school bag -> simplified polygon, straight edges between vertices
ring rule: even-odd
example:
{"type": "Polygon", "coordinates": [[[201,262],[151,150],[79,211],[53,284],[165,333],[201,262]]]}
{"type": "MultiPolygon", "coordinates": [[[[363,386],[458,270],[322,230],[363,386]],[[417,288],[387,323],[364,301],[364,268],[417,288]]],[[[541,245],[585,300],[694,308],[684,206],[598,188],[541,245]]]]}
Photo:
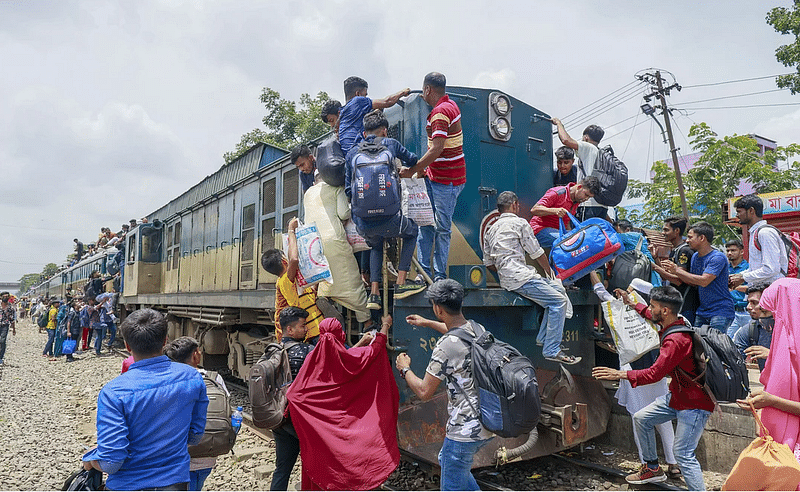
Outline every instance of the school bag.
{"type": "MultiPolygon", "coordinates": [[[[502,437],[511,438],[530,432],[537,426],[541,412],[541,404],[535,370],[531,361],[512,346],[497,339],[481,325],[471,320],[469,322],[477,337],[473,337],[462,328],[457,328],[448,332],[449,335],[454,335],[471,347],[471,368],[478,394],[479,410],[466,398],[469,405],[479,416],[481,424],[488,430],[502,437]]],[[[465,391],[456,380],[451,378],[458,389],[466,396],[465,391]]]]}
{"type": "Polygon", "coordinates": [[[85,298],[94,298],[98,295],[102,293],[102,279],[98,278],[93,278],[88,281],[86,285],[84,290],[84,294],[85,298]]]}
{"type": "Polygon", "coordinates": [[[634,250],[626,251],[620,254],[614,261],[609,280],[608,291],[613,292],[616,288],[627,289],[633,279],[638,278],[649,282],[651,277],[651,266],[650,261],[647,257],[641,250],[644,238],[642,234],[634,250]]]}
{"type": "Polygon", "coordinates": [[[612,224],[601,218],[591,218],[581,223],[571,213],[567,212],[574,228],[570,232],[565,232],[563,221],[559,220],[560,238],[554,243],[550,255],[550,263],[558,279],[562,281],[564,285],[569,285],[623,253],[622,245],[612,224]]]}
{"type": "Polygon", "coordinates": [[[205,383],[209,402],[207,410],[205,430],[199,443],[188,447],[190,456],[194,458],[213,457],[230,453],[235,443],[237,434],[231,423],[231,409],[226,391],[216,381],[217,373],[213,371],[206,371],[202,376],[205,383]]]}
{"type": "Polygon", "coordinates": [[[690,378],[704,388],[716,402],[734,402],[738,399],[745,399],[749,393],[749,376],[744,359],[731,339],[726,334],[707,325],[696,327],[686,325],[672,327],[666,330],[663,337],[673,333],[682,332],[692,334],[694,356],[700,375],[690,378]]]}
{"type": "Polygon", "coordinates": [[[284,416],[287,405],[286,391],[292,379],[287,349],[297,343],[288,341],[284,343],[270,343],[265,349],[264,353],[257,363],[252,366],[248,379],[249,393],[252,409],[253,424],[257,427],[271,430],[281,426],[284,422],[284,416]]]}
{"type": "Polygon", "coordinates": [[[790,278],[800,278],[800,250],[800,234],[797,232],[793,232],[787,235],[772,225],[767,224],[760,227],[754,231],[754,243],[757,249],[761,251],[760,241],[758,239],[758,232],[763,228],[771,228],[777,231],[784,245],[788,260],[788,267],[787,271],[780,270],[782,274],[790,278]]]}
{"type": "Polygon", "coordinates": [[[322,142],[317,149],[316,161],[316,165],[319,176],[324,182],[331,186],[338,187],[344,186],[345,182],[345,170],[346,160],[339,142],[334,135],[322,142]]]}
{"type": "Polygon", "coordinates": [[[376,139],[370,142],[365,140],[358,144],[358,150],[352,160],[353,171],[351,182],[351,210],[352,214],[364,219],[393,217],[401,208],[401,193],[398,176],[394,163],[394,156],[382,142],[376,139]]]}
{"type": "MultiPolygon", "coordinates": [[[[606,206],[616,206],[621,202],[627,187],[628,179],[628,170],[625,164],[615,156],[611,146],[607,146],[603,148],[599,148],[598,156],[593,169],[592,175],[599,179],[601,189],[600,193],[594,196],[595,201],[600,204],[606,206]]],[[[584,175],[586,175],[582,162],[580,165],[584,175]]]]}
{"type": "Polygon", "coordinates": [[[47,325],[49,320],[49,310],[45,310],[45,312],[40,315],[38,319],[37,323],[40,328],[46,328],[47,325]]]}

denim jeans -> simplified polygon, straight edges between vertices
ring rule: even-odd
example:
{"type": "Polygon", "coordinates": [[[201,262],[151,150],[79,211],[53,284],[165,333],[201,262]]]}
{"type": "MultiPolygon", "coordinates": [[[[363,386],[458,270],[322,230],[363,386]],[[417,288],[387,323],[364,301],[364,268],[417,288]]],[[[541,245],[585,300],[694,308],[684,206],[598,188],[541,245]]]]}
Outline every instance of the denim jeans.
{"type": "Polygon", "coordinates": [[[194,471],[190,471],[190,477],[189,486],[188,490],[193,491],[201,491],[205,482],[206,478],[211,474],[212,468],[207,468],[194,471]]]}
{"type": "Polygon", "coordinates": [[[541,247],[544,248],[552,249],[554,243],[558,240],[560,232],[558,229],[552,228],[544,228],[534,235],[535,236],[541,247]]]}
{"type": "Polygon", "coordinates": [[[694,321],[694,326],[697,327],[707,325],[723,333],[727,333],[728,329],[736,318],[728,318],[720,316],[705,317],[696,313],[694,321]]]}
{"type": "Polygon", "coordinates": [[[668,406],[672,394],[669,393],[658,398],[652,403],[634,414],[633,418],[635,430],[642,447],[643,458],[647,461],[657,461],[656,443],[654,427],[659,424],[677,419],[677,426],[675,434],[674,454],[683,475],[688,490],[705,490],[701,467],[695,455],[695,450],[711,412],[699,409],[676,410],[668,406]]]}
{"type": "Polygon", "coordinates": [[[380,282],[382,274],[384,239],[398,237],[403,240],[397,270],[409,272],[418,234],[418,226],[399,211],[394,217],[375,223],[361,219],[356,222],[359,232],[371,247],[369,264],[370,278],[371,282],[380,282]]]}
{"type": "Polygon", "coordinates": [[[547,278],[538,278],[530,280],[514,291],[518,294],[531,300],[545,309],[544,316],[537,337],[537,343],[543,343],[542,353],[546,357],[552,357],[557,355],[560,350],[566,316],[568,299],[565,289],[560,281],[547,278]]]}
{"type": "Polygon", "coordinates": [[[273,473],[270,490],[287,490],[291,473],[300,452],[300,444],[295,430],[290,422],[272,430],[276,448],[276,453],[275,470],[273,473]]]}
{"type": "Polygon", "coordinates": [[[727,331],[727,333],[731,339],[734,339],[735,335],[739,330],[741,328],[750,324],[751,318],[748,312],[735,311],[735,320],[730,326],[727,331]]]}
{"type": "Polygon", "coordinates": [[[43,351],[43,355],[48,355],[52,357],[54,355],[53,350],[53,346],[55,338],[55,329],[46,329],[47,335],[48,335],[48,339],[45,346],[43,351]]]}
{"type": "Polygon", "coordinates": [[[102,325],[101,324],[102,328],[93,328],[95,339],[94,347],[96,355],[100,355],[103,341],[106,335],[107,328],[106,325],[102,325]]]}
{"type": "Polygon", "coordinates": [[[7,341],[7,337],[10,326],[10,324],[0,325],[0,361],[4,360],[4,356],[6,351],[7,341]]]}
{"type": "Polygon", "coordinates": [[[107,325],[107,329],[109,338],[108,345],[109,349],[111,349],[115,340],[116,335],[117,331],[117,327],[113,321],[107,325]]]}
{"type": "Polygon", "coordinates": [[[471,473],[471,468],[474,456],[478,450],[492,439],[467,442],[457,441],[445,438],[438,457],[441,469],[440,490],[444,491],[453,490],[476,491],[480,489],[474,477],[471,473]]]}
{"type": "MultiPolygon", "coordinates": [[[[733,339],[734,343],[739,350],[743,357],[745,357],[744,350],[749,347],[755,345],[763,346],[767,348],[771,347],[772,330],[766,330],[759,326],[756,329],[756,342],[754,345],[750,339],[750,323],[741,327],[736,333],[733,339]]],[[[756,359],[760,369],[763,371],[766,361],[765,359],[756,359]]]]}
{"type": "Polygon", "coordinates": [[[450,245],[452,218],[458,197],[465,185],[463,184],[455,186],[436,183],[426,178],[426,183],[434,214],[435,226],[426,226],[420,227],[417,242],[417,257],[421,266],[432,279],[437,280],[447,277],[447,267],[450,245]]]}

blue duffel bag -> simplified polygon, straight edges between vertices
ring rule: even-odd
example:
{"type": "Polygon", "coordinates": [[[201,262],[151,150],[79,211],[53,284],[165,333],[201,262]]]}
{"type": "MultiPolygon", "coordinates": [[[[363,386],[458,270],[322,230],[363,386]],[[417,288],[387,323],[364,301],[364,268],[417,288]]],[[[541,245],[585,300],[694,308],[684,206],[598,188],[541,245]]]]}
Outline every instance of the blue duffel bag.
{"type": "Polygon", "coordinates": [[[569,285],[618,256],[624,251],[622,244],[612,224],[601,218],[591,218],[581,223],[572,214],[567,212],[574,228],[570,231],[565,231],[563,221],[559,219],[559,238],[553,245],[550,255],[550,263],[556,275],[565,285],[569,285]]]}

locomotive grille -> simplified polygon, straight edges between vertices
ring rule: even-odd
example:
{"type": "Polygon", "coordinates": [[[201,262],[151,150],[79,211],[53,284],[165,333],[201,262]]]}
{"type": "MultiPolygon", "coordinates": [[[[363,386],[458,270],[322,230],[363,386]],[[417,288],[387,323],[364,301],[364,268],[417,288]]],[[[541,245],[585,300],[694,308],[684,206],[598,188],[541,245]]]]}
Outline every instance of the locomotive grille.
{"type": "Polygon", "coordinates": [[[399,121],[390,127],[388,130],[388,137],[398,140],[402,142],[402,121],[399,121]]]}

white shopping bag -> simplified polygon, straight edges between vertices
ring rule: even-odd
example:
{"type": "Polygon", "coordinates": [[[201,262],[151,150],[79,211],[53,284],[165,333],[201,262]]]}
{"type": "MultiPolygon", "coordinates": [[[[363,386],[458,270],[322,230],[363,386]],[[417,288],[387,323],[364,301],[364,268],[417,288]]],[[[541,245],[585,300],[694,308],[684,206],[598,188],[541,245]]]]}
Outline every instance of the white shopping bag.
{"type": "MultiPolygon", "coordinates": [[[[633,308],[626,305],[620,300],[601,302],[604,319],[611,329],[619,357],[620,365],[627,364],[638,359],[648,352],[660,346],[660,342],[657,325],[641,316],[633,308]]],[[[636,291],[629,294],[638,303],[645,303],[636,291]]]]}
{"type": "Polygon", "coordinates": [[[359,234],[357,228],[352,219],[348,219],[343,225],[348,243],[350,244],[354,253],[370,250],[371,249],[364,238],[359,234]]]}
{"type": "MultiPolygon", "coordinates": [[[[296,280],[298,294],[302,293],[304,289],[323,281],[333,284],[333,280],[328,261],[324,254],[321,240],[316,225],[313,223],[309,225],[301,225],[296,229],[295,234],[297,241],[299,257],[299,269],[296,280]]],[[[288,254],[288,234],[284,234],[283,238],[284,252],[288,254]]]]}
{"type": "Polygon", "coordinates": [[[425,182],[425,178],[403,178],[401,183],[402,191],[402,204],[401,204],[403,215],[412,220],[419,226],[435,226],[433,210],[425,182]]]}

